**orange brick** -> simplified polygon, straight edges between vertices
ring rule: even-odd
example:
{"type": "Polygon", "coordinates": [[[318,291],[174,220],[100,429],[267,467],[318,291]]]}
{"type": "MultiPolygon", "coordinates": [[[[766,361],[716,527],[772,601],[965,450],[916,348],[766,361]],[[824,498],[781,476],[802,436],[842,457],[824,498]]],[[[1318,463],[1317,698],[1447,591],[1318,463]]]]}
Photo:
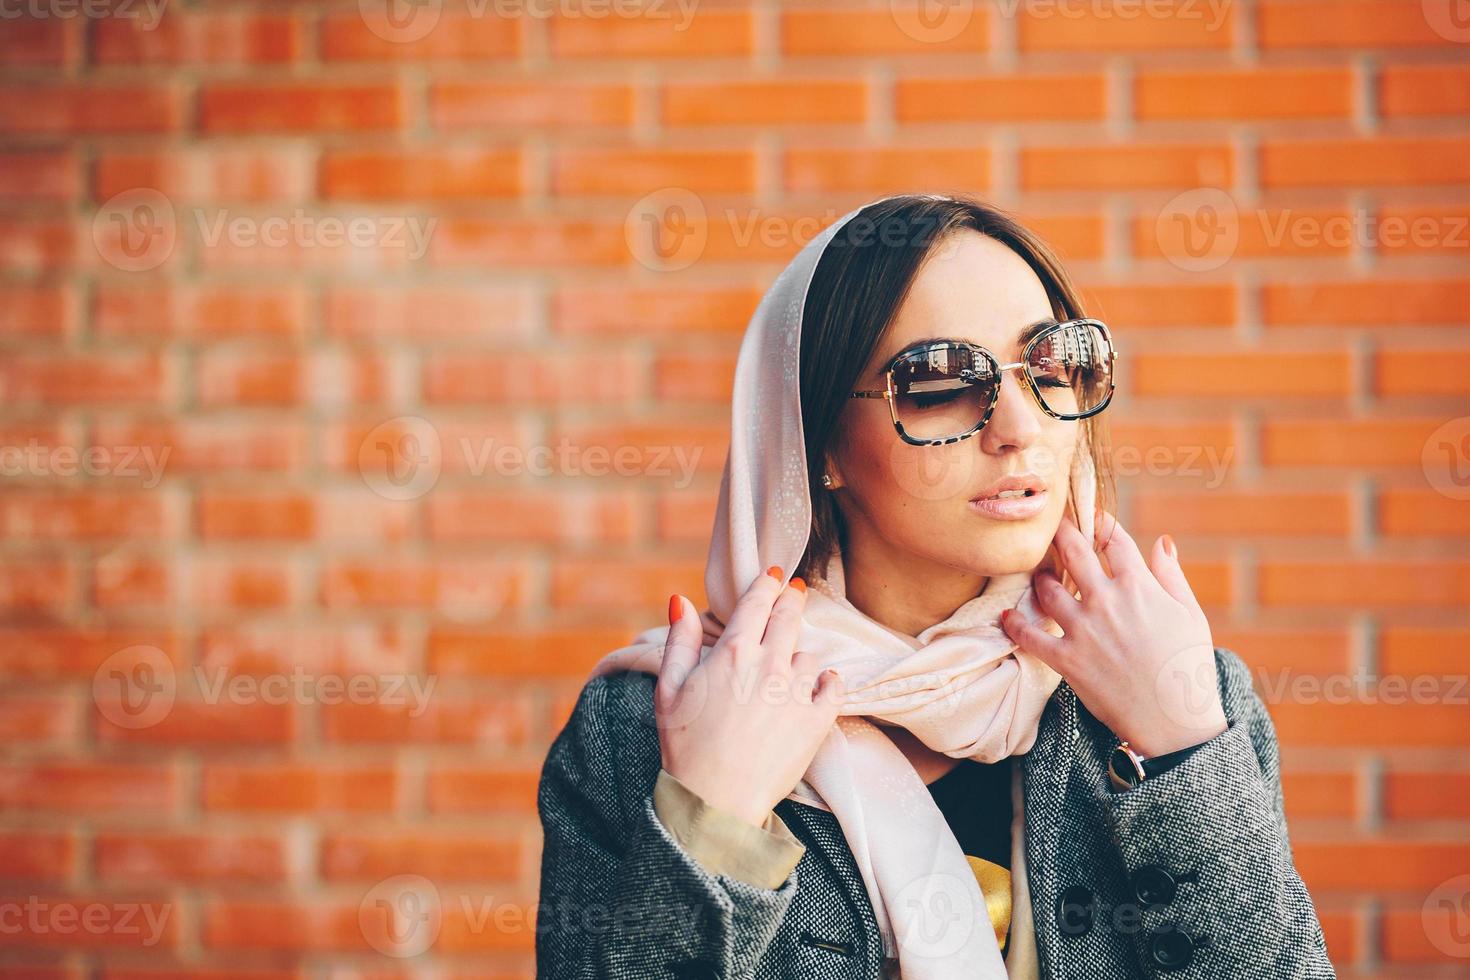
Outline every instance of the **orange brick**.
{"type": "Polygon", "coordinates": [[[1470,207],[1386,206],[1378,209],[1371,239],[1374,249],[1386,255],[1429,255],[1464,256],[1470,248],[1470,207]]]}
{"type": "Polygon", "coordinates": [[[588,266],[616,266],[626,264],[630,259],[623,220],[581,218],[509,218],[492,220],[467,218],[441,220],[435,229],[428,252],[430,263],[436,267],[466,267],[480,270],[487,266],[514,268],[538,267],[561,268],[588,266]]]}
{"type": "Polygon", "coordinates": [[[390,561],[380,560],[338,560],[327,563],[322,572],[322,602],[329,607],[359,607],[436,608],[453,615],[487,617],[523,603],[525,584],[522,570],[512,562],[449,560],[440,562],[406,559],[390,561]]]}
{"type": "Polygon", "coordinates": [[[479,540],[483,541],[540,543],[559,542],[566,544],[632,542],[637,501],[630,495],[604,493],[594,496],[538,492],[489,494],[440,491],[427,504],[427,535],[430,539],[447,542],[479,540]]]}
{"type": "Polygon", "coordinates": [[[166,836],[127,833],[103,833],[93,842],[93,865],[99,878],[135,882],[168,881],[183,882],[236,881],[270,882],[283,880],[287,871],[286,849],[282,839],[263,836],[210,835],[172,833],[166,836]]]}
{"type": "Polygon", "coordinates": [[[1344,492],[1329,493],[1281,492],[1226,492],[1217,490],[1203,493],[1138,492],[1134,497],[1135,539],[1140,531],[1150,535],[1170,533],[1176,537],[1189,534],[1232,537],[1244,535],[1345,537],[1351,532],[1351,498],[1344,492]]]}
{"type": "Polygon", "coordinates": [[[1470,113],[1470,67],[1444,65],[1390,65],[1383,68],[1379,76],[1378,100],[1381,113],[1388,117],[1401,116],[1463,115],[1470,113]]]}
{"type": "Polygon", "coordinates": [[[619,149],[565,148],[557,151],[552,163],[552,190],[559,195],[628,195],[636,197],[667,187],[678,187],[697,193],[754,193],[756,186],[756,155],[751,149],[619,149]]]}
{"type": "Polygon", "coordinates": [[[547,19],[550,53],[556,58],[712,58],[741,56],[752,53],[754,44],[753,14],[747,10],[700,9],[696,14],[683,15],[676,6],[648,6],[635,16],[594,17],[578,14],[554,16],[547,19]]]}
{"type": "Polygon", "coordinates": [[[71,201],[77,198],[80,185],[80,170],[75,152],[69,149],[33,150],[13,152],[0,152],[0,201],[71,201]]]}
{"type": "Polygon", "coordinates": [[[1448,675],[1464,673],[1463,651],[1470,642],[1470,629],[1405,626],[1389,626],[1379,633],[1379,667],[1383,673],[1448,675]]]}
{"type": "Polygon", "coordinates": [[[1230,186],[1233,180],[1233,161],[1231,148],[1227,145],[1135,144],[1119,146],[1073,146],[1023,147],[1020,152],[1021,188],[1026,191],[1191,188],[1202,186],[1230,186]]]}
{"type": "Polygon", "coordinates": [[[723,82],[691,82],[669,83],[661,88],[662,120],[670,126],[736,126],[857,124],[867,120],[867,86],[862,80],[802,79],[798,87],[790,79],[778,81],[750,80],[723,82]]]}
{"type": "Polygon", "coordinates": [[[646,559],[614,562],[569,559],[556,562],[552,572],[552,605],[559,607],[628,610],[646,608],[648,625],[657,625],[662,614],[666,623],[668,596],[676,591],[691,596],[700,589],[703,576],[702,563],[665,561],[646,559]]]}
{"type": "Polygon", "coordinates": [[[1359,816],[1359,780],[1352,772],[1286,772],[1282,776],[1283,790],[1289,825],[1300,819],[1353,819],[1359,816]]]}
{"type": "Polygon", "coordinates": [[[202,86],[199,95],[199,124],[202,131],[209,133],[315,132],[336,131],[348,132],[393,129],[402,126],[408,115],[403,89],[393,84],[264,86],[245,84],[212,83],[202,86]]]}
{"type": "Polygon", "coordinates": [[[1353,74],[1347,68],[1309,68],[1269,69],[1246,71],[1144,71],[1134,78],[1134,113],[1141,120],[1258,119],[1348,118],[1353,109],[1353,74]]]}
{"type": "Polygon", "coordinates": [[[881,9],[845,5],[837,8],[785,10],[781,12],[779,32],[783,54],[788,57],[815,56],[867,56],[897,54],[983,53],[990,48],[989,11],[984,7],[962,5],[946,11],[937,24],[924,20],[924,11],[920,4],[895,3],[881,9]]]}
{"type": "Polygon", "coordinates": [[[1077,281],[1086,315],[1106,319],[1113,325],[1115,336],[1119,327],[1212,327],[1233,326],[1237,319],[1239,302],[1236,288],[1228,282],[1197,285],[1139,282],[1129,284],[1077,281]]]}
{"type": "Polygon", "coordinates": [[[1470,313],[1463,302],[1470,280],[1437,279],[1395,280],[1372,279],[1357,281],[1268,282],[1261,288],[1262,321],[1269,326],[1309,326],[1322,325],[1355,326],[1447,325],[1470,324],[1470,313]]]}
{"type": "Polygon", "coordinates": [[[428,777],[427,792],[429,809],[435,813],[513,813],[528,817],[536,814],[539,768],[530,769],[502,766],[494,768],[442,768],[432,771],[428,777]]]}
{"type": "Polygon", "coordinates": [[[1226,399],[1249,398],[1345,398],[1353,389],[1352,359],[1346,350],[1286,352],[1268,351],[1205,353],[1143,353],[1132,356],[1129,368],[1133,392],[1140,396],[1165,396],[1226,399]]]}
{"type": "Polygon", "coordinates": [[[1105,116],[1107,104],[1105,77],[1099,74],[1037,74],[950,78],[898,78],[894,90],[894,114],[900,123],[961,122],[1029,122],[1045,120],[1102,120],[1105,116]]]}
{"type": "Polygon", "coordinates": [[[158,493],[89,491],[61,492],[48,490],[22,493],[14,491],[0,502],[0,524],[10,540],[55,541],[88,541],[137,538],[149,540],[177,537],[177,523],[166,501],[158,493]]]}
{"type": "Polygon", "coordinates": [[[429,357],[424,364],[422,386],[426,402],[453,404],[497,404],[516,407],[532,405],[631,404],[644,387],[643,370],[631,351],[588,352],[584,355],[570,355],[565,351],[543,348],[536,351],[470,355],[459,352],[429,357]]]}
{"type": "Polygon", "coordinates": [[[307,357],[286,353],[245,353],[234,349],[203,353],[196,361],[195,392],[200,404],[207,407],[230,406],[333,406],[380,403],[387,393],[389,365],[375,355],[355,355],[347,352],[320,350],[307,357]]]}
{"type": "Polygon", "coordinates": [[[70,878],[76,871],[78,850],[75,838],[68,834],[7,831],[0,834],[0,864],[6,868],[7,877],[31,880],[53,880],[70,878]]]}
{"type": "Polygon", "coordinates": [[[1385,816],[1395,820],[1470,820],[1470,773],[1433,771],[1390,771],[1384,775],[1383,801],[1385,816]]]}
{"type": "Polygon", "coordinates": [[[1470,509],[1463,500],[1455,500],[1431,490],[1405,489],[1385,489],[1378,496],[1377,519],[1382,533],[1391,536],[1443,538],[1470,535],[1470,509]]]}
{"type": "Polygon", "coordinates": [[[1193,8],[1190,16],[1150,14],[1124,0],[1100,0],[1087,5],[1039,2],[1023,8],[1017,20],[1017,43],[1023,53],[1050,52],[1097,53],[1104,54],[1115,51],[1224,50],[1231,46],[1236,11],[1230,6],[1193,8]]]}
{"type": "Polygon", "coordinates": [[[1456,138],[1378,137],[1373,139],[1265,141],[1260,149],[1260,178],[1263,188],[1302,187],[1419,186],[1470,183],[1470,140],[1456,138]],[[1323,160],[1331,160],[1332,166],[1323,166],[1323,160]]]}
{"type": "Polygon", "coordinates": [[[1424,895],[1445,879],[1447,868],[1463,867],[1470,856],[1470,846],[1461,841],[1404,841],[1355,839],[1348,841],[1309,841],[1294,846],[1294,860],[1305,884],[1312,890],[1351,889],[1357,892],[1378,893],[1412,890],[1424,895]]]}
{"type": "MultiPolygon", "coordinates": [[[[261,700],[262,694],[232,695],[229,674],[219,671],[205,674],[205,682],[211,685],[223,684],[218,703],[201,703],[179,699],[174,702],[166,716],[156,723],[141,727],[119,727],[101,715],[95,720],[99,739],[109,741],[153,745],[188,745],[202,747],[262,746],[287,743],[295,736],[294,705],[261,700]]],[[[185,674],[179,683],[193,683],[192,675],[185,674]]]]}
{"type": "Polygon", "coordinates": [[[431,287],[406,287],[339,284],[326,289],[323,304],[323,324],[325,332],[335,338],[399,338],[419,340],[446,338],[480,338],[499,342],[531,337],[533,307],[525,290],[515,287],[446,285],[431,287]]]}
{"type": "Polygon", "coordinates": [[[61,219],[24,217],[8,218],[0,216],[0,269],[28,276],[67,268],[79,260],[77,235],[72,225],[61,219]]]}
{"type": "Polygon", "coordinates": [[[524,191],[521,173],[523,166],[520,151],[514,148],[490,149],[471,148],[428,152],[378,152],[330,151],[324,154],[321,163],[321,190],[324,198],[339,200],[466,200],[516,197],[524,191]]]}
{"type": "Polygon", "coordinates": [[[109,761],[105,765],[80,762],[11,763],[0,767],[0,804],[17,810],[38,811],[105,812],[111,810],[170,812],[175,811],[180,794],[176,773],[171,768],[109,761]]]}
{"type": "Polygon", "coordinates": [[[42,18],[29,17],[6,20],[6,29],[0,36],[0,65],[16,67],[35,66],[60,66],[78,62],[82,46],[82,23],[80,19],[42,18]]]}
{"type": "Polygon", "coordinates": [[[1365,234],[1371,234],[1370,227],[1345,208],[1262,208],[1238,207],[1233,199],[1219,210],[1201,202],[1137,214],[1132,223],[1133,250],[1140,257],[1163,258],[1184,266],[1195,257],[1225,263],[1234,259],[1281,258],[1296,256],[1348,256],[1354,253],[1365,234]]]}
{"type": "Polygon", "coordinates": [[[395,773],[390,767],[340,767],[314,763],[312,765],[240,764],[211,764],[204,767],[201,780],[201,801],[206,810],[289,814],[366,813],[389,812],[394,808],[397,782],[395,773]]]}
{"type": "Polygon", "coordinates": [[[1262,462],[1268,466],[1354,467],[1409,466],[1419,468],[1424,442],[1439,424],[1433,420],[1407,419],[1366,419],[1308,420],[1277,417],[1266,421],[1262,425],[1260,443],[1262,462]]]}
{"type": "Polygon", "coordinates": [[[305,430],[297,420],[223,422],[208,418],[180,417],[172,421],[142,422],[99,422],[95,430],[94,443],[101,445],[144,447],[159,459],[167,449],[167,473],[250,471],[254,470],[283,471],[296,468],[305,456],[305,430]]]}
{"type": "Polygon", "coordinates": [[[421,679],[417,689],[407,686],[393,695],[400,703],[375,703],[347,702],[322,706],[323,734],[328,741],[346,743],[475,745],[496,751],[505,751],[525,745],[530,730],[530,710],[526,698],[513,695],[480,697],[473,700],[454,699],[436,686],[429,689],[426,679],[421,679]]]}
{"type": "Polygon", "coordinates": [[[80,730],[79,722],[81,714],[78,702],[67,697],[14,695],[0,695],[0,738],[5,738],[9,744],[38,743],[60,744],[76,741],[80,730]]]}
{"type": "Polygon", "coordinates": [[[1470,564],[1446,561],[1401,561],[1358,559],[1345,559],[1333,562],[1309,561],[1276,561],[1263,563],[1259,570],[1259,598],[1263,605],[1282,606],[1377,608],[1423,608],[1462,606],[1470,601],[1470,564]]]}
{"type": "Polygon", "coordinates": [[[184,121],[181,93],[174,87],[107,86],[99,84],[42,85],[27,86],[24,99],[0,100],[0,133],[65,135],[84,134],[165,133],[179,129],[184,121]]]}
{"type": "Polygon", "coordinates": [[[1377,0],[1261,0],[1256,17],[1258,43],[1264,48],[1346,48],[1417,47],[1449,44],[1449,39],[1433,31],[1420,3],[1384,3],[1377,0]]]}
{"type": "Polygon", "coordinates": [[[170,8],[155,23],[152,17],[107,17],[96,19],[91,37],[93,59],[97,64],[244,65],[287,63],[302,57],[304,23],[285,15],[262,15],[242,12],[214,13],[181,12],[180,8],[170,8]]]}
{"type": "Polygon", "coordinates": [[[218,338],[236,336],[285,337],[304,335],[308,313],[307,291],[300,286],[255,284],[248,287],[214,286],[146,288],[116,284],[102,284],[95,290],[92,311],[94,329],[109,338],[154,339],[190,337],[218,338]]]}
{"type": "Polygon", "coordinates": [[[596,661],[609,651],[628,645],[637,630],[610,627],[564,628],[524,630],[442,626],[430,632],[426,654],[430,672],[437,675],[474,676],[508,679],[585,679],[596,661]]]}
{"type": "Polygon", "coordinates": [[[693,332],[714,332],[738,334],[744,330],[760,299],[762,291],[752,287],[680,289],[676,287],[643,288],[563,288],[552,299],[551,320],[556,332],[571,335],[621,333],[644,335],[660,333],[681,337],[693,332]]]}
{"type": "Polygon", "coordinates": [[[18,355],[9,356],[0,368],[0,399],[10,405],[49,405],[124,404],[163,405],[172,399],[172,391],[167,362],[157,354],[59,355],[18,355]]]}
{"type": "Polygon", "coordinates": [[[786,151],[784,162],[784,184],[788,191],[799,193],[824,193],[854,191],[886,191],[895,193],[928,189],[941,190],[985,190],[991,183],[989,151],[982,147],[971,148],[933,147],[906,147],[858,149],[793,148],[786,151]]]}
{"type": "Polygon", "coordinates": [[[224,900],[216,898],[205,905],[200,915],[203,946],[213,950],[280,950],[300,952],[348,951],[361,955],[374,954],[359,926],[359,898],[343,903],[321,900],[306,902],[224,900]]]}
{"type": "Polygon", "coordinates": [[[94,170],[94,196],[104,200],[137,187],[153,188],[168,197],[176,206],[188,202],[224,202],[305,201],[315,195],[314,155],[304,147],[259,148],[255,147],[207,148],[194,147],[160,152],[113,151],[102,154],[94,170]]]}
{"type": "Polygon", "coordinates": [[[387,23],[381,17],[389,9],[365,6],[350,13],[334,13],[323,16],[320,27],[321,55],[328,62],[513,61],[520,56],[524,45],[523,37],[531,18],[473,16],[440,6],[413,13],[408,19],[387,23]],[[426,30],[415,18],[438,16],[426,30]]]}
{"type": "Polygon", "coordinates": [[[349,833],[327,835],[322,841],[321,866],[323,877],[329,881],[352,880],[375,881],[398,874],[418,874],[436,881],[485,879],[502,880],[515,878],[522,856],[517,841],[481,834],[454,838],[441,832],[431,838],[421,834],[392,836],[349,833]]]}
{"type": "Polygon", "coordinates": [[[75,293],[66,287],[23,284],[0,286],[0,333],[7,337],[60,339],[75,333],[78,303],[75,293]]]}
{"type": "Polygon", "coordinates": [[[631,85],[611,83],[601,84],[566,80],[538,81],[532,82],[504,81],[437,81],[429,89],[430,118],[436,128],[453,132],[476,127],[538,128],[591,127],[628,127],[634,118],[634,90],[631,85]]]}

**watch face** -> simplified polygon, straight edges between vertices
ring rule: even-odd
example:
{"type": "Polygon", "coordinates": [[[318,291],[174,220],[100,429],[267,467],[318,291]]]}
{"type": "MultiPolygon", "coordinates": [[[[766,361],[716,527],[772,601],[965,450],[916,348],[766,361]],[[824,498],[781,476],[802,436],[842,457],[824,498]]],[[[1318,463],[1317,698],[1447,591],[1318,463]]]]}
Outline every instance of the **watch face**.
{"type": "Polygon", "coordinates": [[[1114,749],[1109,758],[1109,776],[1115,787],[1119,789],[1129,789],[1137,786],[1143,780],[1143,774],[1136,760],[1124,747],[1120,745],[1114,749]]]}

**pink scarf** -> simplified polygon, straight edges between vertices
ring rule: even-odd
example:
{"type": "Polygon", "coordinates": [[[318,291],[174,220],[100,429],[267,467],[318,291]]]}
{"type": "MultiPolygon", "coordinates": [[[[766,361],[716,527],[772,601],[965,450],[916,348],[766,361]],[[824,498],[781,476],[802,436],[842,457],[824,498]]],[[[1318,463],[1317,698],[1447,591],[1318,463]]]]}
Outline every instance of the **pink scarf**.
{"type": "MultiPolygon", "coordinates": [[[[847,601],[841,555],[809,589],[797,649],[821,655],[822,666],[837,668],[847,691],[839,719],[788,799],[829,810],[837,818],[860,870],[890,957],[896,957],[905,980],[998,980],[1008,973],[987,915],[984,896],[957,840],[912,763],[875,722],[902,726],[930,748],[955,758],[992,762],[1030,750],[1043,708],[1062,678],[1054,670],[1013,645],[998,623],[1001,610],[1014,607],[1056,636],[1063,631],[1034,604],[1030,570],[991,577],[980,595],[912,638],[878,624],[847,601]]],[[[731,438],[704,580],[710,606],[703,614],[706,657],[745,589],[771,565],[794,571],[807,545],[811,517],[797,372],[802,310],[816,262],[836,231],[858,212],[858,207],[826,228],[796,255],[765,294],[744,335],[735,373],[731,438]]],[[[629,669],[657,674],[669,628],[665,624],[639,633],[630,645],[605,655],[593,669],[592,676],[629,669]]],[[[1076,452],[1069,505],[1087,539],[1093,535],[1094,494],[1090,456],[1076,452]]],[[[1031,920],[1019,838],[1012,844],[1013,931],[1031,920]]],[[[1029,936],[1008,956],[1013,976],[1034,972],[1034,947],[1029,936]]],[[[1014,838],[1023,824],[1017,807],[1014,838]]]]}

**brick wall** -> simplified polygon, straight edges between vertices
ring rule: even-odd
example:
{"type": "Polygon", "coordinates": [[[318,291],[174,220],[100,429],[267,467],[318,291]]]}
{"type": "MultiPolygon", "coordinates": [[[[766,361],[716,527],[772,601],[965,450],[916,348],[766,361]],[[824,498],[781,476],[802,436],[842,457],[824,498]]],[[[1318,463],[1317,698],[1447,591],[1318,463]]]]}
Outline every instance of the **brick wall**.
{"type": "Polygon", "coordinates": [[[13,0],[0,6],[0,528],[0,810],[0,976],[530,976],[539,835],[533,795],[540,762],[595,657],[661,618],[671,590],[702,600],[702,566],[728,426],[726,395],[742,328],[771,275],[822,224],[868,198],[903,189],[973,191],[1017,212],[1060,250],[1125,356],[1114,420],[1124,522],[1141,536],[1172,531],[1221,642],[1255,666],[1281,735],[1295,851],[1345,977],[1465,976],[1470,878],[1470,617],[1470,22],[1452,0],[1017,0],[932,6],[427,0],[393,9],[339,2],[13,0]],[[385,935],[380,902],[429,915],[434,929],[385,935]]]}

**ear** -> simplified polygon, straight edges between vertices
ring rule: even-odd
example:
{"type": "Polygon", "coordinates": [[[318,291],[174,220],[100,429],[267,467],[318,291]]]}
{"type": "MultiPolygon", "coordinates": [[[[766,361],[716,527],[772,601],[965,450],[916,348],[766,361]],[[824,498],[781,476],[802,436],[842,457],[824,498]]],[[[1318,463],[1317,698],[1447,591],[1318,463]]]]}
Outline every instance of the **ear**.
{"type": "Polygon", "coordinates": [[[833,487],[829,489],[835,489],[845,485],[845,480],[834,456],[829,452],[824,457],[825,466],[822,472],[831,476],[833,483],[833,487]]]}

